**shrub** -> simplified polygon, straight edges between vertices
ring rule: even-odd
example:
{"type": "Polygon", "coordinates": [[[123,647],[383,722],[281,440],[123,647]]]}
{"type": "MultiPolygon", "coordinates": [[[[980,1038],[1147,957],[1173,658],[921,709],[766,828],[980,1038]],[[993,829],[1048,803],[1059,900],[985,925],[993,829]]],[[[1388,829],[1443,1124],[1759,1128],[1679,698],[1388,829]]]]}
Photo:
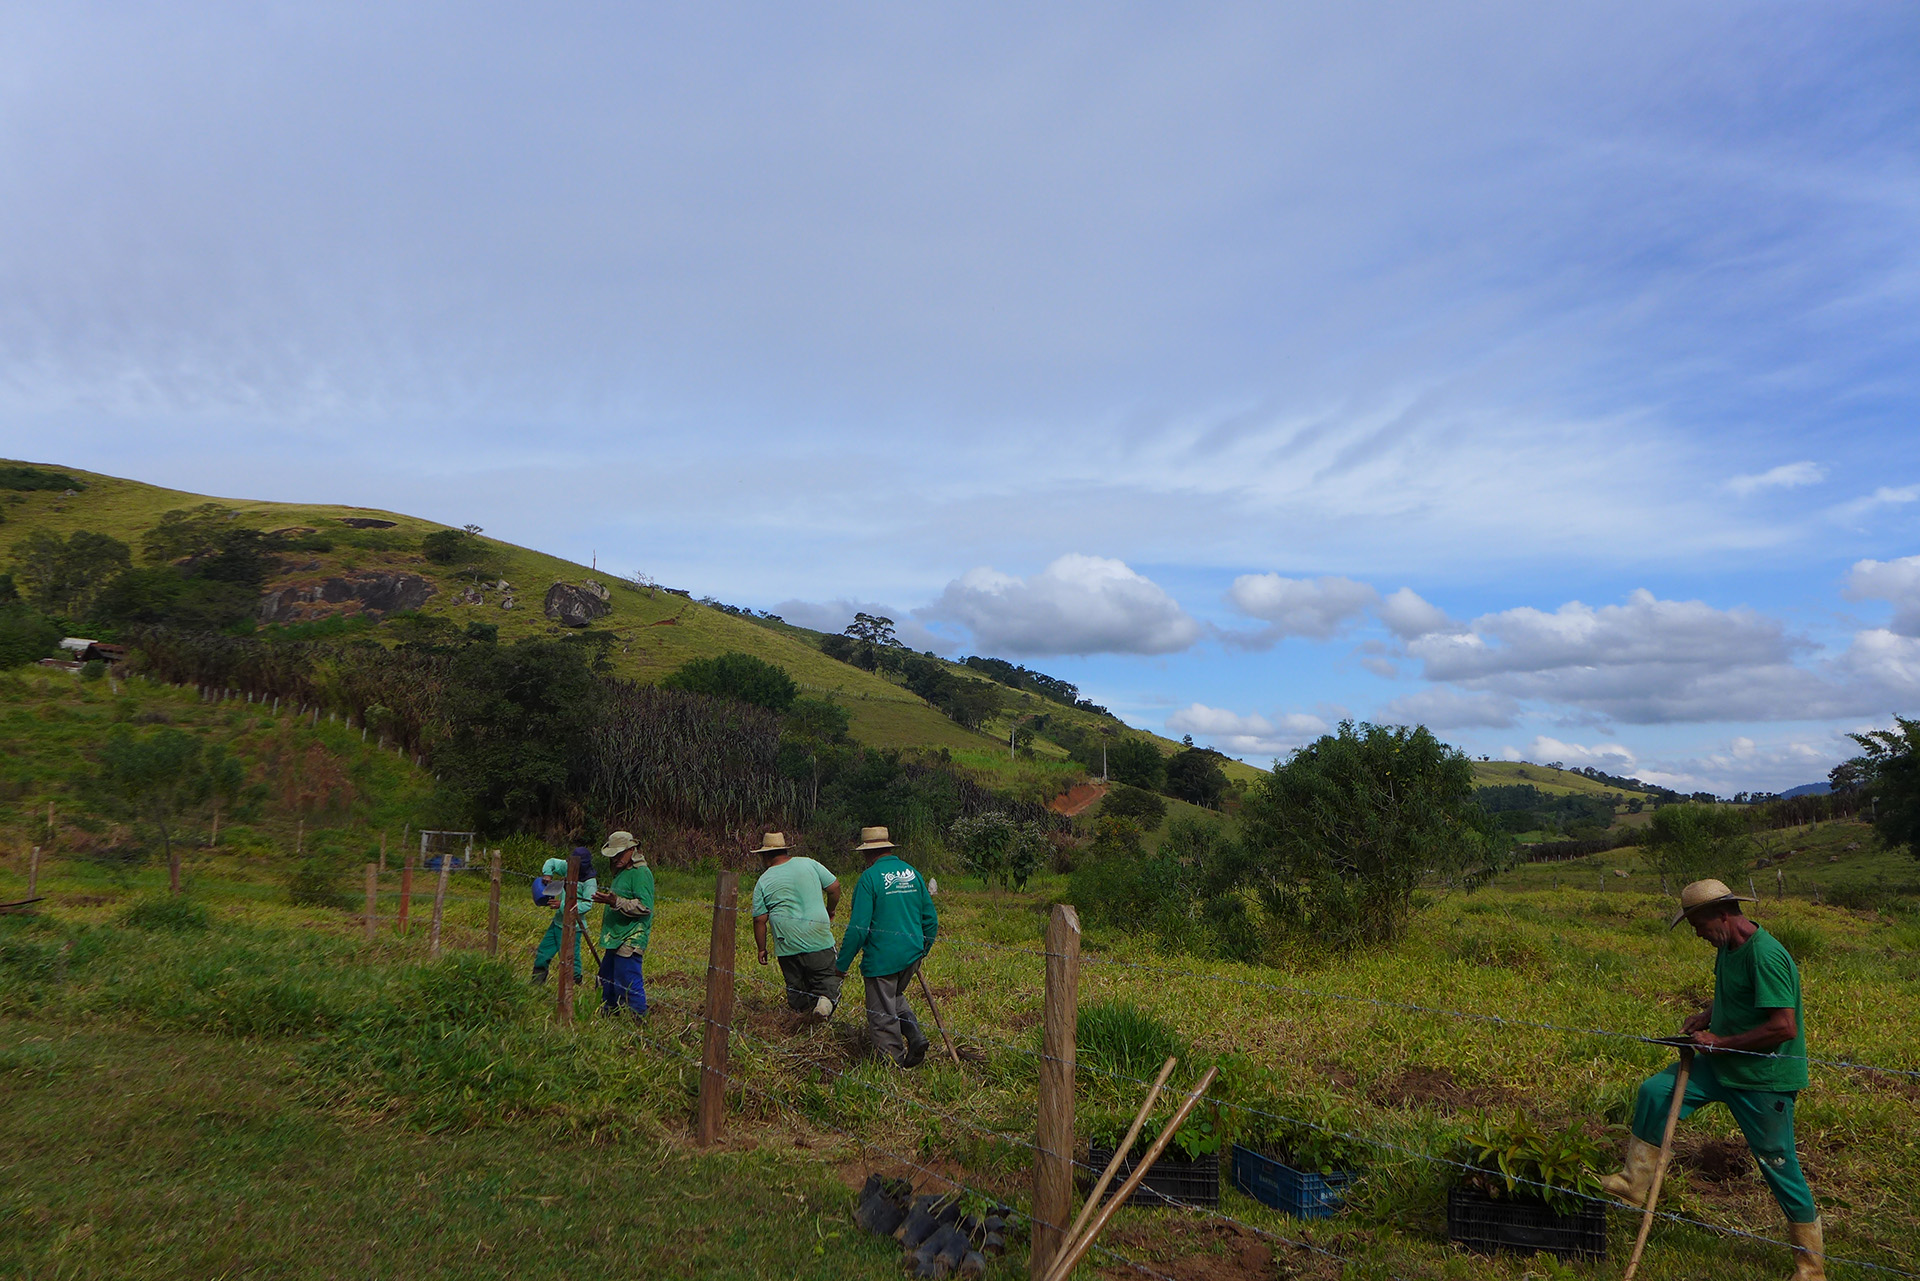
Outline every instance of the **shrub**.
{"type": "Polygon", "coordinates": [[[0,603],[0,668],[9,668],[28,664],[53,654],[62,635],[61,629],[49,619],[21,602],[0,603]]]}
{"type": "Polygon", "coordinates": [[[1556,1131],[1547,1131],[1524,1115],[1504,1124],[1489,1120],[1467,1134],[1453,1158],[1473,1167],[1461,1180],[1489,1196],[1544,1201],[1558,1213],[1572,1213],[1582,1208],[1582,1199],[1600,1196],[1598,1165],[1606,1158],[1599,1144],[1577,1123],[1556,1131]]]}
{"type": "Polygon", "coordinates": [[[1812,924],[1789,920],[1768,922],[1765,927],[1787,950],[1797,963],[1803,964],[1809,961],[1818,959],[1825,955],[1828,946],[1826,937],[1812,924]]]}
{"type": "Polygon", "coordinates": [[[342,891],[340,870],[329,860],[316,856],[310,856],[300,862],[287,879],[288,898],[293,905],[314,906],[335,909],[346,909],[352,905],[350,897],[342,891]]]}
{"type": "Polygon", "coordinates": [[[1111,743],[1107,750],[1108,773],[1113,779],[1135,787],[1157,791],[1165,780],[1165,759],[1153,742],[1138,738],[1121,738],[1111,743]]]}
{"type": "Polygon", "coordinates": [[[457,563],[467,553],[470,536],[463,531],[448,529],[428,534],[422,539],[421,550],[428,560],[436,564],[449,565],[457,563]]]}
{"type": "Polygon", "coordinates": [[[967,869],[980,877],[990,887],[995,883],[1021,891],[1049,854],[1050,844],[1037,822],[1019,823],[1003,812],[992,812],[972,817],[962,817],[954,822],[949,831],[949,841],[959,852],[967,869]]]}
{"type": "Polygon", "coordinates": [[[742,652],[730,651],[717,656],[690,660],[659,682],[663,688],[730,699],[762,707],[777,713],[787,711],[798,695],[798,687],[783,668],[742,652]]]}
{"type": "Polygon", "coordinates": [[[184,896],[144,897],[120,914],[121,923],[132,928],[177,933],[201,932],[209,929],[210,919],[206,907],[184,896]]]}

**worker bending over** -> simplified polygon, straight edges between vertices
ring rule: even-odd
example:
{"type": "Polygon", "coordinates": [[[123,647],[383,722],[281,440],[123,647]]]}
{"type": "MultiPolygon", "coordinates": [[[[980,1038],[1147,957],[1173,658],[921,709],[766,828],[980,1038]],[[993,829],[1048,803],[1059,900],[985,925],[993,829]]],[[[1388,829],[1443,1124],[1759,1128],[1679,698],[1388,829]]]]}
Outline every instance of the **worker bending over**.
{"type": "MultiPolygon", "coordinates": [[[[1781,942],[1744,915],[1739,903],[1756,900],[1736,894],[1719,880],[1703,880],[1684,887],[1680,909],[1669,928],[1687,919],[1698,937],[1716,947],[1714,996],[1709,1006],[1686,1019],[1681,1028],[1698,1045],[1680,1112],[1683,1118],[1707,1103],[1722,1102],[1731,1110],[1774,1196],[1785,1213],[1796,1264],[1791,1281],[1820,1281],[1825,1277],[1822,1224],[1798,1160],[1793,1125],[1796,1095],[1809,1084],[1800,979],[1795,962],[1781,942]]],[[[1641,1084],[1623,1170],[1602,1180],[1606,1192],[1638,1206],[1644,1205],[1655,1173],[1677,1071],[1677,1064],[1641,1084]]]]}
{"type": "Polygon", "coordinates": [[[865,854],[866,869],[856,884],[847,926],[835,965],[838,975],[845,977],[855,956],[864,954],[861,962],[870,1038],[876,1052],[901,1066],[916,1067],[923,1060],[929,1044],[905,998],[907,986],[936,937],[939,919],[921,874],[895,855],[886,827],[864,827],[856,851],[865,854]]]}
{"type": "MultiPolygon", "coordinates": [[[[533,879],[533,894],[536,904],[554,909],[553,917],[536,950],[531,978],[536,985],[547,981],[549,964],[562,948],[564,885],[568,863],[566,859],[556,857],[545,860],[541,876],[533,879]]],[[[582,976],[581,947],[593,896],[597,887],[590,849],[583,846],[574,848],[573,857],[576,865],[574,954],[572,960],[574,981],[578,983],[582,976]]]]}
{"type": "Polygon", "coordinates": [[[769,832],[756,852],[763,858],[763,871],[753,887],[751,906],[759,965],[769,964],[769,934],[785,981],[787,1004],[796,1012],[810,1011],[820,1019],[830,1018],[838,1004],[842,982],[837,970],[830,922],[841,893],[835,875],[818,861],[792,853],[782,832],[769,832]]]}

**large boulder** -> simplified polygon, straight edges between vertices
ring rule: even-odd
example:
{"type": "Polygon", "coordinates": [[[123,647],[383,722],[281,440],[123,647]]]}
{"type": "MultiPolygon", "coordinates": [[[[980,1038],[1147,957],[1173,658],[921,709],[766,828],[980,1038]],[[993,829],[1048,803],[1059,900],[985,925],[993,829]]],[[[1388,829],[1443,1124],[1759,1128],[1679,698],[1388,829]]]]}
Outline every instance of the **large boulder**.
{"type": "Polygon", "coordinates": [[[297,622],[339,613],[364,613],[377,619],[391,613],[420,608],[438,589],[433,582],[419,575],[392,571],[359,573],[302,584],[289,585],[263,595],[258,616],[265,622],[297,622]]]}
{"type": "Polygon", "coordinates": [[[610,604],[599,595],[585,587],[556,582],[548,590],[543,603],[546,616],[564,626],[578,628],[587,627],[596,619],[612,611],[610,604]]]}

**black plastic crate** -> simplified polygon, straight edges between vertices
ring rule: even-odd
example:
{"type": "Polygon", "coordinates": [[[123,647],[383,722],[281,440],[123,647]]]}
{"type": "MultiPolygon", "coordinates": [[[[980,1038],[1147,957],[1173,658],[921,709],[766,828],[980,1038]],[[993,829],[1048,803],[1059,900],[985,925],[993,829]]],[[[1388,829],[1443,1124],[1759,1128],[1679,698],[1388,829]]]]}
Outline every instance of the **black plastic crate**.
{"type": "Polygon", "coordinates": [[[1561,1257],[1605,1258],[1606,1230],[1604,1204],[1590,1199],[1574,1214],[1559,1214],[1539,1200],[1492,1199],[1476,1189],[1455,1185],[1448,1194],[1448,1239],[1483,1253],[1504,1250],[1528,1253],[1544,1251],[1561,1257]]]}
{"type": "Polygon", "coordinates": [[[1315,1219],[1332,1217],[1342,1207],[1345,1190],[1355,1176],[1347,1171],[1320,1173],[1297,1170],[1268,1155],[1235,1143],[1231,1157],[1231,1176],[1234,1186],[1253,1199],[1297,1217],[1315,1219]]]}
{"type": "MultiPolygon", "coordinates": [[[[1163,1207],[1178,1205],[1218,1207],[1220,1192],[1220,1162],[1218,1153],[1211,1153],[1191,1162],[1163,1153],[1128,1199],[1127,1205],[1163,1207]]],[[[1113,1149],[1095,1147],[1090,1151],[1088,1163],[1095,1168],[1087,1177],[1095,1182],[1115,1155],[1113,1149]]],[[[1130,1157],[1121,1164],[1103,1197],[1110,1198],[1132,1173],[1137,1159],[1130,1157]]]]}

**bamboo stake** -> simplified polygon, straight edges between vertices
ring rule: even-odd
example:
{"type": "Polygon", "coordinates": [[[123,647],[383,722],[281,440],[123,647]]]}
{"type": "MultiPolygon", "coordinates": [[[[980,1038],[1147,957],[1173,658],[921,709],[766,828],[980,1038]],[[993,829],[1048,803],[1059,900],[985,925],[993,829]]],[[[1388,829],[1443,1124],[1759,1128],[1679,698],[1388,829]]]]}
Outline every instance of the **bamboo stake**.
{"type": "Polygon", "coordinates": [[[32,898],[36,895],[38,871],[40,859],[41,847],[37,845],[32,847],[30,858],[27,892],[27,897],[32,898]]]}
{"type": "Polygon", "coordinates": [[[1075,1221],[1066,1234],[1063,1243],[1063,1248],[1070,1248],[1101,1201],[1101,1197],[1132,1148],[1147,1117],[1150,1113],[1177,1062],[1177,1058],[1169,1057],[1137,1114],[1127,1134],[1092,1190],[1075,1221]]]}
{"type": "Polygon", "coordinates": [[[1693,1054],[1691,1050],[1682,1048],[1679,1052],[1679,1063],[1655,1171],[1651,1182],[1634,1247],[1621,1281],[1633,1281],[1649,1236],[1654,1210],[1669,1162],[1673,1135],[1682,1106],[1693,1054]]]}
{"type": "Polygon", "coordinates": [[[1209,1069],[1192,1093],[1188,1094],[1129,1177],[1100,1210],[1083,1234],[1062,1250],[1044,1281],[1063,1281],[1119,1208],[1127,1202],[1191,1111],[1211,1086],[1219,1070],[1215,1067],[1209,1069]]]}

